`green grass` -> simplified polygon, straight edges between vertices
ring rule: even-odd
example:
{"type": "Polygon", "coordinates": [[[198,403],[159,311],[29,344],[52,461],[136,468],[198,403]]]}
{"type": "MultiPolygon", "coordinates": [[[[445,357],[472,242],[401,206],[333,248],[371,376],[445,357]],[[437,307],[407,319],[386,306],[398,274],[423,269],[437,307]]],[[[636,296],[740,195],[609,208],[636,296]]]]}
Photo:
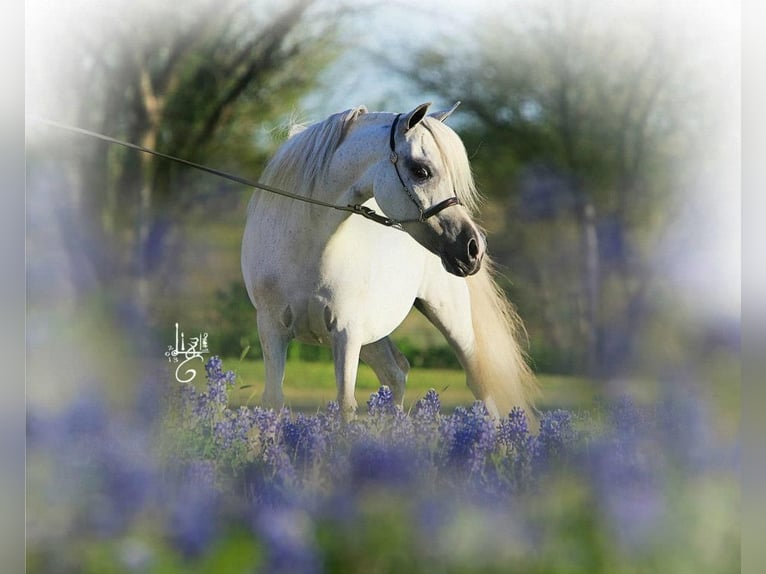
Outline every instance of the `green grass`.
{"type": "MultiPolygon", "coordinates": [[[[314,412],[336,398],[334,369],[331,362],[305,362],[291,359],[287,364],[284,388],[286,405],[295,411],[314,412]]],[[[465,383],[465,376],[463,370],[439,369],[421,369],[413,368],[409,374],[404,406],[407,410],[432,387],[439,393],[444,411],[451,411],[458,405],[469,406],[475,399],[465,383]]],[[[537,404],[541,408],[586,408],[591,405],[597,392],[591,382],[584,378],[564,376],[538,375],[538,381],[543,393],[537,404]]],[[[259,405],[264,386],[264,364],[259,361],[230,357],[223,359],[225,369],[234,370],[237,375],[237,385],[229,394],[232,406],[249,405],[259,405]]],[[[363,363],[359,367],[355,395],[361,408],[380,384],[371,369],[363,363]]],[[[204,368],[199,364],[195,384],[202,385],[204,380],[204,368]]]]}

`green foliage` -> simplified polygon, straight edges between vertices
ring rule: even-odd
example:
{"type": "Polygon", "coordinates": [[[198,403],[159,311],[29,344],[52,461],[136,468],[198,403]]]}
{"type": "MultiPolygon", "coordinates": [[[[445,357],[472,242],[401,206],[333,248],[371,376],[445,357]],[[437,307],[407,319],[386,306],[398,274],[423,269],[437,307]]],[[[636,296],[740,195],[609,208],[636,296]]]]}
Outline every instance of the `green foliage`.
{"type": "Polygon", "coordinates": [[[329,347],[302,343],[298,341],[292,341],[288,350],[288,360],[311,362],[332,362],[332,352],[329,347]]]}
{"type": "Polygon", "coordinates": [[[239,281],[234,281],[224,290],[218,290],[215,295],[215,317],[214,321],[215,329],[210,333],[209,347],[217,353],[228,356],[242,356],[247,348],[247,357],[251,359],[258,359],[263,357],[258,336],[255,318],[255,310],[249,299],[243,283],[239,281]]]}
{"type": "Polygon", "coordinates": [[[532,354],[541,369],[607,375],[612,365],[625,365],[624,349],[632,348],[642,326],[637,318],[655,310],[646,296],[649,283],[658,279],[647,264],[672,219],[679,199],[673,191],[684,185],[690,159],[696,156],[712,119],[709,94],[705,93],[707,71],[696,58],[684,57],[692,43],[687,34],[669,34],[665,14],[630,5],[593,0],[558,2],[528,0],[505,13],[495,11],[477,16],[476,26],[483,34],[429,45],[411,63],[406,72],[418,86],[449,101],[463,101],[454,123],[466,145],[480,188],[491,204],[483,210],[493,257],[513,271],[513,297],[534,341],[532,354]]]}
{"type": "MultiPolygon", "coordinates": [[[[322,71],[338,54],[336,30],[345,9],[323,6],[316,0],[269,1],[193,0],[179,5],[149,0],[118,0],[73,10],[57,6],[46,7],[44,20],[35,12],[35,34],[51,36],[37,48],[30,74],[30,96],[38,113],[148,148],[255,179],[278,142],[273,133],[300,111],[300,101],[315,86],[322,71]],[[66,38],[66,50],[55,39],[66,38]]],[[[167,286],[195,280],[199,270],[199,239],[216,223],[238,224],[244,209],[242,187],[148,154],[78,138],[75,145],[51,145],[46,156],[71,171],[71,205],[82,225],[83,243],[103,246],[108,256],[95,249],[77,250],[95,269],[100,286],[111,292],[118,291],[155,318],[183,297],[176,288],[169,294],[167,286]]],[[[226,347],[240,350],[240,341],[226,340],[226,347]]]]}
{"type": "Polygon", "coordinates": [[[461,369],[461,366],[453,350],[447,345],[423,346],[415,344],[412,340],[406,337],[396,338],[395,343],[399,349],[406,357],[413,368],[461,369]]]}
{"type": "Polygon", "coordinates": [[[576,371],[574,362],[576,361],[571,350],[569,353],[550,344],[541,338],[532,342],[530,346],[529,355],[529,361],[533,371],[537,373],[556,374],[568,374],[576,371]]]}

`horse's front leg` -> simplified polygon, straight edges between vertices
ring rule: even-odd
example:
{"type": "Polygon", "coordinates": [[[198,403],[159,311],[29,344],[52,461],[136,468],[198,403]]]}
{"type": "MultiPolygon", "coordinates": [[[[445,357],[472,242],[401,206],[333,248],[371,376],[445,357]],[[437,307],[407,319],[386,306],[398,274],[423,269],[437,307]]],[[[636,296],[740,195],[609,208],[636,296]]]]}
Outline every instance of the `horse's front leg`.
{"type": "Polygon", "coordinates": [[[353,340],[347,331],[343,330],[337,332],[333,335],[332,344],[337,391],[337,400],[341,408],[344,418],[348,419],[353,417],[358,406],[354,395],[361,345],[353,340]]]}
{"type": "Polygon", "coordinates": [[[284,405],[283,385],[286,362],[287,349],[290,341],[289,333],[277,323],[272,321],[265,312],[258,314],[258,331],[263,354],[265,374],[265,386],[262,401],[263,407],[278,409],[284,405]]]}

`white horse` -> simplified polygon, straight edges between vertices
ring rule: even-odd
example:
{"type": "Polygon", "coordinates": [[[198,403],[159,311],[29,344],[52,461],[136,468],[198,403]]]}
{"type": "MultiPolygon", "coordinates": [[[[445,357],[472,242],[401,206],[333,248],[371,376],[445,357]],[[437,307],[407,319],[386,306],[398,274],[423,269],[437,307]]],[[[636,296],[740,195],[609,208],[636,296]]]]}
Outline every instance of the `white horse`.
{"type": "Polygon", "coordinates": [[[429,104],[423,104],[407,114],[371,113],[362,107],[341,112],[307,128],[296,128],[269,163],[260,182],[307,197],[340,205],[359,204],[381,212],[399,224],[391,228],[346,212],[341,212],[256,190],[250,202],[242,247],[242,270],[249,296],[257,311],[257,324],[265,362],[264,406],[278,407],[283,404],[283,384],[287,346],[292,339],[332,347],[338,401],[347,416],[357,407],[354,394],[359,358],[371,366],[381,383],[390,387],[398,404],[402,402],[410,364],[388,337],[414,305],[443,333],[465,369],[469,388],[495,418],[507,414],[514,404],[525,409],[529,415],[535,384],[516,338],[521,326],[516,314],[493,280],[484,235],[472,218],[479,200],[464,146],[457,134],[443,123],[455,108],[427,115],[429,104]]]}

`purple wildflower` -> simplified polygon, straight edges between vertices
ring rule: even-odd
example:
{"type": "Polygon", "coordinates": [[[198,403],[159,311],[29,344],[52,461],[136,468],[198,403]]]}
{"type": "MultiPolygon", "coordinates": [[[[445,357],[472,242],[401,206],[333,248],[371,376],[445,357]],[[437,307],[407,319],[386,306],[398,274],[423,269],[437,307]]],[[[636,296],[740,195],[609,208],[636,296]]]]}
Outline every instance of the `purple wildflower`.
{"type": "Polygon", "coordinates": [[[406,449],[385,443],[379,439],[368,437],[352,444],[349,456],[349,471],[352,484],[358,488],[370,485],[392,486],[409,484],[415,476],[415,469],[413,453],[406,449]]]}
{"type": "Polygon", "coordinates": [[[498,442],[506,448],[506,457],[504,461],[507,468],[507,478],[514,489],[525,488],[530,482],[532,471],[532,463],[534,459],[537,442],[535,437],[530,434],[528,426],[528,420],[525,411],[518,407],[514,407],[507,418],[503,419],[498,429],[498,442]]]}
{"type": "Polygon", "coordinates": [[[283,419],[281,427],[281,438],[287,453],[299,466],[304,468],[321,458],[327,447],[327,438],[322,428],[321,421],[318,417],[310,417],[300,414],[292,421],[288,418],[283,419]]]}
{"type": "Polygon", "coordinates": [[[657,444],[653,445],[634,433],[626,434],[624,428],[615,430],[593,442],[590,446],[586,469],[593,481],[594,494],[609,529],[623,546],[630,547],[640,546],[652,532],[662,515],[664,506],[660,471],[652,454],[657,452],[657,444]]]}
{"type": "Polygon", "coordinates": [[[326,411],[317,415],[323,434],[331,436],[339,432],[343,425],[343,419],[339,403],[336,401],[332,401],[327,404],[326,411]]]}
{"type": "Polygon", "coordinates": [[[673,437],[658,431],[655,418],[648,409],[638,407],[630,397],[621,397],[606,407],[607,416],[606,428],[593,437],[587,451],[584,470],[591,480],[597,505],[607,528],[624,550],[642,547],[649,540],[665,514],[664,485],[664,460],[663,453],[667,452],[668,441],[672,442],[673,437]]]}
{"type": "Polygon", "coordinates": [[[71,437],[102,434],[106,431],[109,420],[107,404],[103,395],[97,391],[80,394],[66,410],[61,418],[61,430],[66,436],[71,437]]]}
{"type": "Polygon", "coordinates": [[[392,392],[389,387],[384,385],[379,388],[377,392],[370,395],[370,398],[367,403],[368,411],[369,415],[392,415],[398,410],[394,400],[392,392]]]}
{"type": "Polygon", "coordinates": [[[227,387],[233,386],[236,381],[236,374],[231,370],[223,372],[222,368],[223,366],[220,357],[214,355],[205,366],[207,378],[209,383],[216,382],[221,382],[227,387]]]}
{"type": "Polygon", "coordinates": [[[438,394],[434,389],[430,389],[425,395],[425,396],[417,401],[414,408],[414,416],[416,420],[424,422],[428,421],[429,422],[436,421],[440,415],[441,405],[438,394]]]}
{"type": "Polygon", "coordinates": [[[559,409],[547,412],[541,417],[539,434],[536,439],[535,452],[535,457],[538,464],[545,466],[555,461],[566,459],[572,452],[576,445],[577,439],[577,434],[572,425],[572,414],[564,410],[559,409]]]}
{"type": "Polygon", "coordinates": [[[459,406],[452,415],[448,417],[442,427],[444,437],[448,444],[446,455],[448,465],[454,468],[466,470],[471,476],[481,472],[484,468],[488,454],[494,448],[495,440],[495,428],[483,402],[476,401],[470,410],[459,406]]]}
{"type": "Polygon", "coordinates": [[[216,479],[214,464],[210,461],[195,461],[187,464],[182,470],[180,480],[173,485],[168,522],[168,530],[171,542],[184,556],[199,556],[215,538],[217,531],[219,495],[215,485],[216,479]]]}
{"type": "Polygon", "coordinates": [[[125,428],[116,428],[104,436],[94,447],[92,464],[99,477],[99,486],[91,493],[96,495],[97,502],[89,505],[92,520],[96,528],[101,532],[122,532],[153,495],[154,481],[157,475],[154,461],[150,453],[150,437],[142,433],[125,428]]]}
{"type": "Polygon", "coordinates": [[[533,438],[529,432],[528,421],[525,411],[519,407],[514,407],[510,412],[508,417],[502,420],[498,432],[498,440],[503,444],[518,454],[528,451],[533,440],[533,438]]]}
{"type": "Polygon", "coordinates": [[[256,406],[252,411],[252,416],[255,430],[257,428],[258,441],[262,449],[268,445],[273,444],[276,440],[279,423],[282,416],[287,416],[286,412],[279,411],[275,411],[271,409],[264,409],[256,406]]]}
{"type": "Polygon", "coordinates": [[[316,547],[316,541],[314,535],[314,526],[312,518],[305,510],[285,505],[264,507],[256,517],[254,523],[254,530],[266,545],[266,562],[262,567],[261,571],[271,574],[313,574],[321,571],[321,559],[316,547]]]}
{"type": "Polygon", "coordinates": [[[218,443],[225,449],[230,449],[234,444],[247,445],[249,438],[249,434],[256,423],[256,419],[254,413],[246,407],[243,406],[235,411],[227,408],[223,412],[222,419],[214,424],[214,434],[218,443]]]}
{"type": "Polygon", "coordinates": [[[716,444],[713,419],[708,406],[687,384],[670,384],[664,395],[664,399],[658,408],[658,432],[667,438],[667,453],[675,464],[685,471],[702,471],[714,464],[717,459],[723,459],[724,449],[716,444]]]}
{"type": "Polygon", "coordinates": [[[223,376],[222,367],[222,359],[218,356],[212,356],[205,365],[206,373],[208,380],[217,380],[223,376]]]}

